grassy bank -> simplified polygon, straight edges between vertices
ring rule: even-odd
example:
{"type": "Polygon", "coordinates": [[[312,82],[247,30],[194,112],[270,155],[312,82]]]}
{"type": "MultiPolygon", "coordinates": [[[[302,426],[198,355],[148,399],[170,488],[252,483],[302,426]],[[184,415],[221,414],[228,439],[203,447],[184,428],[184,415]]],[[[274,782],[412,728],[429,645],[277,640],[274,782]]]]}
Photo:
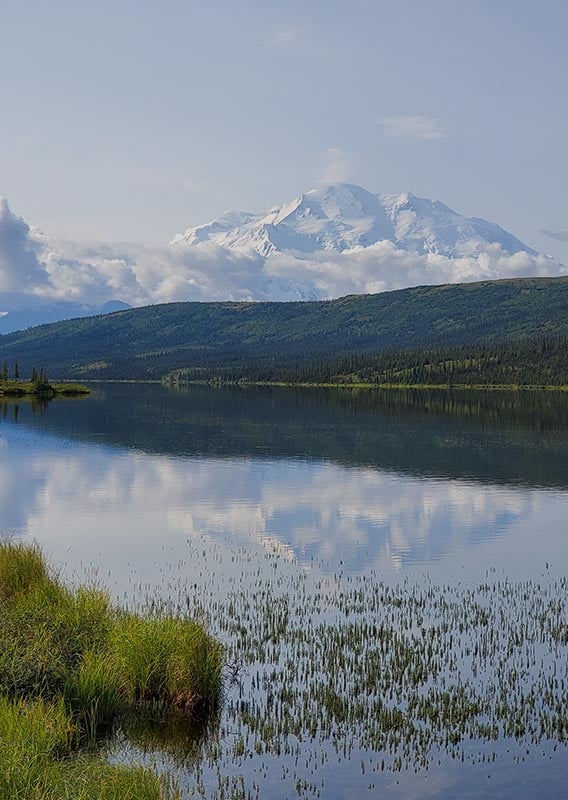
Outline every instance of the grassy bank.
{"type": "Polygon", "coordinates": [[[149,771],[113,765],[81,755],[83,746],[125,718],[155,712],[182,720],[203,719],[218,707],[221,693],[223,658],[221,646],[201,625],[189,619],[165,615],[137,615],[112,607],[105,592],[97,589],[69,589],[49,570],[39,549],[25,545],[0,543],[0,767],[0,798],[39,798],[53,800],[88,798],[145,800],[176,797],[174,790],[149,771]]]}
{"type": "Polygon", "coordinates": [[[22,381],[9,380],[5,381],[0,381],[0,397],[21,397],[44,398],[52,398],[58,396],[76,396],[87,395],[91,393],[90,389],[82,384],[74,383],[40,383],[36,381],[22,381]]]}

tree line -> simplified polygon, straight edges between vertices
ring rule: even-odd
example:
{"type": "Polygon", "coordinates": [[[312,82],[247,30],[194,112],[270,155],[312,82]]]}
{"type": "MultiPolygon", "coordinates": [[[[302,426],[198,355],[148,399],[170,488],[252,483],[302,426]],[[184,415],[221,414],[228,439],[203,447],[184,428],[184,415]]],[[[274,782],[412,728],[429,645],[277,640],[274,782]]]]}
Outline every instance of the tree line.
{"type": "Polygon", "coordinates": [[[453,385],[558,386],[568,385],[568,337],[560,336],[501,342],[484,342],[473,345],[415,348],[399,351],[346,353],[333,355],[297,354],[293,356],[258,358],[247,361],[184,368],[172,372],[169,377],[172,382],[188,382],[229,383],[242,382],[339,384],[453,385]]]}
{"type": "MultiPolygon", "coordinates": [[[[5,383],[9,381],[20,382],[22,378],[18,361],[16,360],[10,368],[7,362],[4,360],[0,374],[0,382],[5,383]]],[[[29,382],[35,385],[43,386],[48,384],[49,382],[43,366],[39,370],[35,367],[33,367],[29,378],[29,382]]]]}

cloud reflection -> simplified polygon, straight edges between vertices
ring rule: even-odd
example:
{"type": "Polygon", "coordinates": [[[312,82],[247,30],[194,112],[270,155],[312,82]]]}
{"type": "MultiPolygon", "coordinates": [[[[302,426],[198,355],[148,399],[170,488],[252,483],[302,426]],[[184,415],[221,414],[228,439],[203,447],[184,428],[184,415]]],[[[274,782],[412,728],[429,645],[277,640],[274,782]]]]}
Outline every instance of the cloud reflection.
{"type": "Polygon", "coordinates": [[[158,558],[159,548],[182,548],[188,536],[224,546],[267,550],[306,567],[316,565],[330,571],[342,568],[350,572],[399,569],[407,565],[432,563],[511,531],[517,523],[537,514],[542,502],[541,493],[465,482],[411,478],[369,468],[351,468],[327,462],[278,461],[247,459],[174,458],[77,445],[58,446],[58,441],[39,437],[11,427],[3,439],[0,479],[3,499],[0,526],[5,536],[13,531],[38,538],[63,553],[68,547],[80,551],[84,559],[94,558],[99,549],[114,563],[118,551],[131,561],[158,558]]]}

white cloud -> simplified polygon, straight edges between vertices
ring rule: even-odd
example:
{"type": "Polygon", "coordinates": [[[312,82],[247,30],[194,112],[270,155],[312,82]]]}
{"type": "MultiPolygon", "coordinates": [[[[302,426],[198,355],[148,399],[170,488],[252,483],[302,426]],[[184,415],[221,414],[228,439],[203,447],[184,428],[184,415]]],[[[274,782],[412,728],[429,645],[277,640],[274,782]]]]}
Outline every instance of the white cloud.
{"type": "Polygon", "coordinates": [[[390,241],[383,241],[366,248],[342,252],[322,251],[308,254],[289,252],[264,258],[255,253],[229,249],[210,243],[194,245],[172,245],[160,248],[102,245],[99,251],[93,244],[84,251],[76,245],[71,247],[72,258],[66,256],[67,248],[51,250],[45,263],[50,276],[49,292],[61,299],[72,299],[85,303],[102,303],[115,298],[136,305],[184,300],[243,300],[294,299],[296,287],[302,296],[315,296],[326,299],[352,293],[370,293],[425,284],[454,283],[522,276],[542,276],[565,273],[565,269],[551,259],[522,252],[510,256],[498,245],[486,245],[485,249],[471,256],[452,258],[432,253],[426,254],[403,250],[390,241]]]}
{"type": "Polygon", "coordinates": [[[0,196],[0,291],[7,292],[30,291],[39,290],[48,286],[50,281],[48,272],[38,258],[36,245],[26,222],[12,212],[6,199],[0,196]]]}
{"type": "Polygon", "coordinates": [[[336,147],[331,147],[326,150],[324,155],[325,165],[321,176],[319,182],[325,184],[343,182],[348,180],[351,169],[351,160],[342,150],[336,147]]]}
{"type": "Polygon", "coordinates": [[[63,241],[52,241],[42,237],[36,241],[41,248],[43,263],[50,280],[48,295],[54,299],[75,301],[87,304],[100,304],[112,299],[120,299],[133,305],[186,300],[257,299],[264,274],[264,261],[259,255],[248,255],[207,243],[191,247],[175,245],[154,248],[136,244],[78,243],[63,241]]]}
{"type": "Polygon", "coordinates": [[[286,252],[265,258],[255,252],[230,249],[211,243],[193,245],[171,244],[157,249],[136,244],[80,243],[52,240],[32,229],[3,203],[0,207],[0,298],[3,311],[30,308],[49,301],[69,301],[97,307],[112,299],[122,300],[134,306],[183,300],[252,300],[314,298],[326,299],[353,293],[372,293],[418,285],[464,282],[522,276],[566,275],[566,268],[550,258],[523,252],[511,256],[497,244],[477,245],[476,251],[458,258],[404,250],[391,241],[381,241],[368,247],[339,252],[324,250],[313,253],[286,252]]]}
{"type": "Polygon", "coordinates": [[[446,133],[442,128],[438,119],[425,116],[415,115],[400,115],[398,116],[389,116],[379,118],[379,124],[385,133],[391,137],[416,141],[425,141],[438,140],[446,137],[446,133]]]}
{"type": "Polygon", "coordinates": [[[267,36],[265,43],[268,47],[276,49],[282,48],[287,48],[296,44],[304,40],[307,34],[307,28],[287,28],[275,31],[267,36]]]}
{"type": "Polygon", "coordinates": [[[270,258],[265,269],[275,276],[285,276],[289,279],[299,279],[315,288],[322,298],[331,298],[352,293],[372,293],[418,285],[456,283],[524,276],[541,276],[565,274],[566,269],[552,260],[543,256],[533,256],[525,252],[509,255],[498,245],[489,245],[475,256],[454,258],[432,253],[424,254],[400,249],[391,241],[383,241],[366,248],[338,253],[324,251],[300,257],[287,254],[270,258]]]}

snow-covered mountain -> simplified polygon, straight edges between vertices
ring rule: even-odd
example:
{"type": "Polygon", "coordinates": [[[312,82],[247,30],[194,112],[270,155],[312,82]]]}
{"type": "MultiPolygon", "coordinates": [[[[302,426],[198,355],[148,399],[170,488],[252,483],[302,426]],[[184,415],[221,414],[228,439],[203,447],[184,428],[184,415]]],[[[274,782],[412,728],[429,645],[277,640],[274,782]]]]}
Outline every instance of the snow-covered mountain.
{"type": "Polygon", "coordinates": [[[407,287],[519,277],[567,275],[568,269],[549,256],[541,255],[496,224],[477,218],[466,218],[440,202],[419,198],[411,194],[373,194],[358,186],[340,183],[316,188],[264,213],[231,212],[174,237],[168,244],[149,246],[136,243],[83,242],[55,239],[22,219],[0,197],[0,334],[51,321],[112,311],[120,308],[175,301],[269,301],[324,300],[351,294],[374,293],[407,287]]]}
{"type": "Polygon", "coordinates": [[[317,188],[300,195],[291,202],[276,206],[265,213],[229,212],[207,224],[188,229],[171,240],[171,244],[195,245],[208,242],[223,247],[246,252],[255,252],[264,257],[282,253],[313,254],[319,251],[332,251],[343,253],[362,250],[387,240],[403,251],[421,254],[437,254],[450,258],[473,257],[487,250],[488,245],[499,245],[503,252],[512,255],[521,251],[535,257],[535,251],[498,225],[480,218],[466,218],[441,202],[417,197],[409,193],[395,194],[373,194],[361,187],[352,184],[338,183],[317,188]]]}

